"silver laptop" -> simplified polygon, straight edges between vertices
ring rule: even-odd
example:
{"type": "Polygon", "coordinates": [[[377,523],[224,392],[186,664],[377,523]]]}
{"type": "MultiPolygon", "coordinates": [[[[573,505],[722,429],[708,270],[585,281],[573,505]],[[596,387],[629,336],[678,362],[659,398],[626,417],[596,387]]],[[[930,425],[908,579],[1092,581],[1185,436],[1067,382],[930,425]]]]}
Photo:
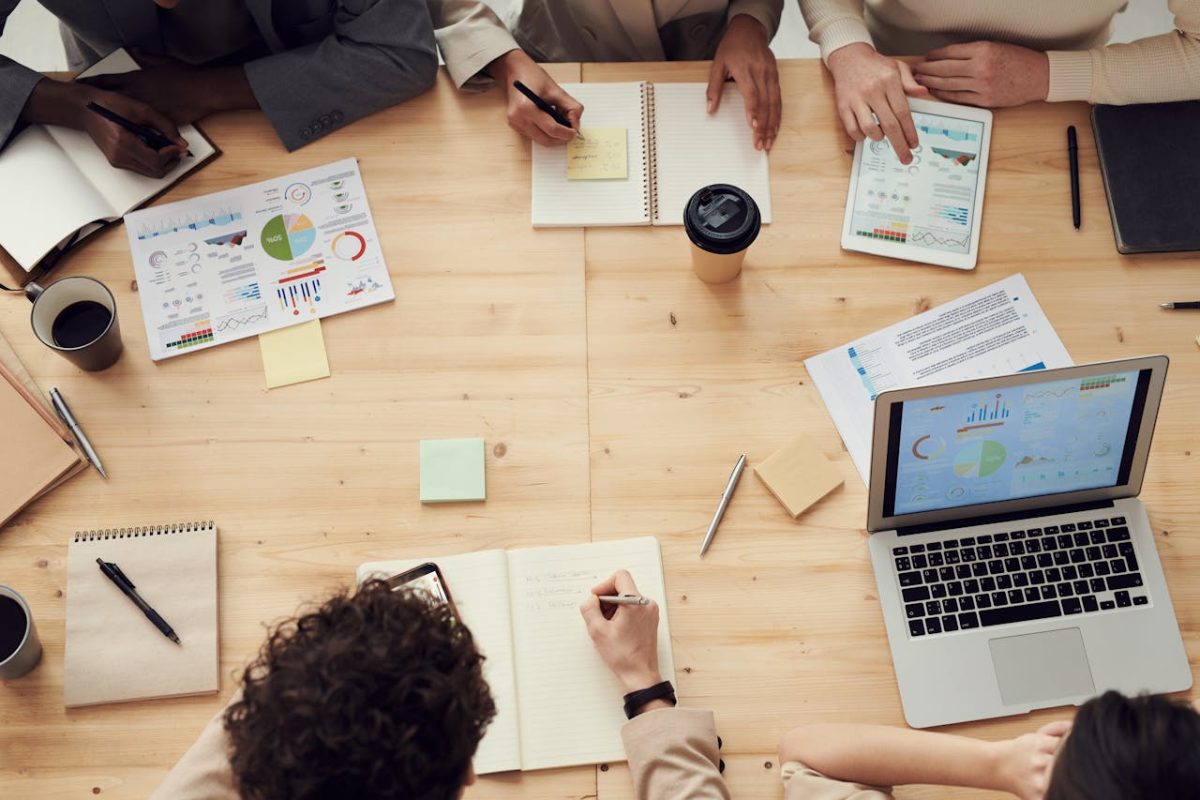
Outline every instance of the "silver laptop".
{"type": "Polygon", "coordinates": [[[905,715],[910,726],[925,727],[1015,714],[1045,707],[1081,703],[1109,688],[1129,693],[1182,691],[1191,687],[1192,676],[1144,507],[1139,498],[1168,365],[1165,355],[892,391],[876,398],[869,501],[870,550],[905,715]]]}

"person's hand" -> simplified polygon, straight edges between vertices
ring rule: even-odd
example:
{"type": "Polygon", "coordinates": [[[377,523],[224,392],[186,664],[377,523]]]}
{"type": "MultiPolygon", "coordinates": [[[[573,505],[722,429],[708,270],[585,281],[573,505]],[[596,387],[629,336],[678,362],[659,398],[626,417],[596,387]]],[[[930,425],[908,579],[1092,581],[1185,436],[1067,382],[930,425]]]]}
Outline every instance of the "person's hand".
{"type": "Polygon", "coordinates": [[[761,23],[750,15],[738,14],[731,19],[714,55],[710,70],[707,92],[707,107],[710,114],[719,109],[724,81],[731,78],[743,96],[747,124],[752,130],[754,146],[760,150],[769,150],[779,133],[782,105],[779,78],[775,57],[769,48],[767,32],[761,23]]]}
{"type": "Polygon", "coordinates": [[[620,570],[608,579],[595,587],[580,607],[589,634],[598,653],[623,686],[626,693],[648,688],[662,681],[658,663],[657,636],[659,609],[654,600],[643,606],[602,604],[598,598],[602,595],[637,594],[637,588],[628,571],[620,570]]]}
{"type": "Polygon", "coordinates": [[[508,52],[491,62],[487,71],[503,88],[507,95],[507,121],[512,129],[537,143],[548,146],[564,144],[574,138],[579,128],[584,107],[566,92],[537,64],[523,51],[516,49],[508,52]],[[540,110],[512,85],[517,79],[570,120],[571,128],[560,125],[549,115],[540,110]]]}
{"type": "Polygon", "coordinates": [[[154,178],[161,178],[175,166],[188,149],[187,143],[171,120],[146,103],[119,93],[90,89],[81,104],[82,110],[78,117],[79,127],[88,134],[113,167],[130,170],[154,178]],[[93,102],[131,121],[153,128],[174,144],[157,151],[143,142],[135,135],[124,128],[86,109],[86,102],[93,102]]]}
{"type": "Polygon", "coordinates": [[[917,83],[907,63],[881,55],[869,44],[859,42],[839,48],[828,56],[827,63],[834,80],[838,114],[847,133],[857,142],[867,138],[879,142],[885,135],[902,164],[911,163],[911,150],[920,144],[906,96],[927,97],[930,91],[917,83]]]}
{"type": "Polygon", "coordinates": [[[913,64],[912,69],[917,82],[928,89],[933,96],[946,101],[992,108],[1015,106],[1046,99],[1049,89],[1049,61],[1045,53],[1006,43],[978,41],[964,44],[956,44],[927,53],[922,60],[913,64]]]}
{"type": "Polygon", "coordinates": [[[174,59],[147,54],[139,51],[136,56],[143,69],[124,73],[103,75],[80,79],[80,83],[112,92],[118,92],[153,107],[179,125],[192,123],[222,109],[223,105],[219,99],[223,83],[205,70],[193,67],[174,59]]]}
{"type": "Polygon", "coordinates": [[[1009,792],[1024,800],[1042,800],[1048,785],[1056,753],[1071,725],[1070,721],[1060,720],[1046,724],[1034,733],[1026,734],[1013,739],[997,742],[997,770],[1000,784],[1009,792]]]}

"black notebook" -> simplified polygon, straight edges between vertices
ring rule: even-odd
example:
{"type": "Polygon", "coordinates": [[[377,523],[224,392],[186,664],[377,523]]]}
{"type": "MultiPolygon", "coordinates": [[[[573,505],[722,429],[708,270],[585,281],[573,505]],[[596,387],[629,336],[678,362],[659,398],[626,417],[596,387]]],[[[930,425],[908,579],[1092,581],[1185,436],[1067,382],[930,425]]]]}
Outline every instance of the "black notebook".
{"type": "Polygon", "coordinates": [[[1119,106],[1097,105],[1092,112],[1092,124],[1118,252],[1122,254],[1200,250],[1200,217],[1194,197],[1196,188],[1200,183],[1200,158],[1196,153],[1200,140],[1200,100],[1172,103],[1119,106]]]}

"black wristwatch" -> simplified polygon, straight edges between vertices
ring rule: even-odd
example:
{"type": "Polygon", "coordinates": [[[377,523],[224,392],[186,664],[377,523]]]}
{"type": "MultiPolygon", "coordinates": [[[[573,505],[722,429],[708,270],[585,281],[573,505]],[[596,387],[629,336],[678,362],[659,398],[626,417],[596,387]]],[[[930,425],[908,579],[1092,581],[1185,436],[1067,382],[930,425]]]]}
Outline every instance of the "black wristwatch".
{"type": "Polygon", "coordinates": [[[678,704],[672,684],[668,681],[663,681],[648,688],[629,693],[624,696],[624,709],[628,719],[633,719],[641,708],[652,701],[662,699],[667,701],[673,706],[678,704]]]}

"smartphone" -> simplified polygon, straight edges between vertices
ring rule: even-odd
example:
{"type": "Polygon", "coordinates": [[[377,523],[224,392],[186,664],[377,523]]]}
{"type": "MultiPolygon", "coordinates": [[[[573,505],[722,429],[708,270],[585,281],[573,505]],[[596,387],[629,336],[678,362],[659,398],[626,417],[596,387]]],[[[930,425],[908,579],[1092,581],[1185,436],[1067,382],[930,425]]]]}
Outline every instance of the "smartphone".
{"type": "Polygon", "coordinates": [[[386,579],[388,584],[393,591],[403,588],[424,592],[437,602],[448,605],[457,618],[458,614],[445,580],[439,568],[435,563],[428,562],[386,579]]]}

